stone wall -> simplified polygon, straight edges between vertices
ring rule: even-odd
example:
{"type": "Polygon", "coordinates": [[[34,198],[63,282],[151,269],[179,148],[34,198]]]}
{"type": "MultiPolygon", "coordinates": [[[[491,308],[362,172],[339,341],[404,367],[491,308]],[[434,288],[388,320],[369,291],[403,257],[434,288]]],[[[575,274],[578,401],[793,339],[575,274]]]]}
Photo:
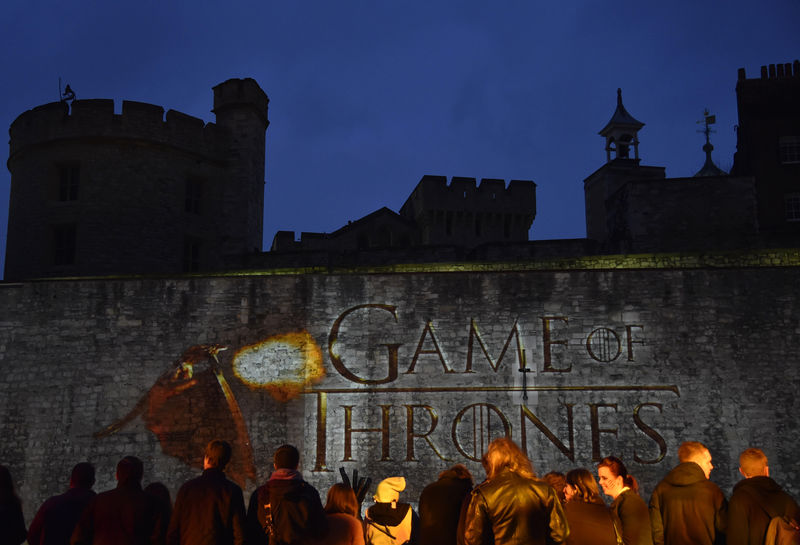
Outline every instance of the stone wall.
{"type": "Polygon", "coordinates": [[[593,266],[588,258],[548,269],[516,264],[420,267],[389,271],[259,273],[203,277],[58,280],[0,285],[0,366],[1,463],[9,465],[20,490],[28,520],[43,499],[64,489],[71,465],[88,458],[98,468],[98,491],[113,486],[114,465],[126,453],[145,460],[145,482],[164,481],[174,493],[182,482],[196,474],[202,444],[213,435],[233,440],[237,451],[230,473],[250,491],[269,474],[272,450],[286,441],[301,447],[304,476],[325,493],[342,467],[373,479],[402,474],[409,480],[404,498],[415,502],[423,486],[452,463],[465,462],[479,481],[484,477],[478,460],[489,439],[507,433],[524,445],[539,473],[582,466],[593,469],[601,455],[617,454],[641,481],[644,497],[677,461],[676,448],[682,440],[700,440],[710,446],[716,468],[711,476],[728,494],[737,479],[737,453],[751,445],[761,446],[769,456],[772,475],[795,495],[800,494],[795,429],[800,368],[796,357],[800,326],[800,251],[787,250],[764,256],[717,256],[720,261],[665,256],[635,259],[607,256],[593,266]]]}

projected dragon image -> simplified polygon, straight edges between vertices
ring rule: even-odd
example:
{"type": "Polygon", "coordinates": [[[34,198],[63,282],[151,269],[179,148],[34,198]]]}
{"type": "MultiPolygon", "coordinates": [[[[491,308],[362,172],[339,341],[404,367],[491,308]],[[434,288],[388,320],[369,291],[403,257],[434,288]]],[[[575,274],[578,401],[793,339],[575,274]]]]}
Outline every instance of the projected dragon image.
{"type": "MultiPolygon", "coordinates": [[[[233,447],[233,455],[226,471],[231,478],[244,487],[247,479],[256,480],[256,474],[250,437],[237,399],[223,371],[218,355],[229,347],[219,344],[200,344],[189,347],[153,385],[127,414],[94,435],[96,439],[106,438],[118,432],[140,415],[147,428],[156,435],[164,453],[174,457],[193,467],[203,468],[202,451],[210,440],[217,438],[227,440],[233,447]]],[[[284,402],[298,395],[303,389],[320,380],[324,375],[321,350],[307,331],[271,336],[255,344],[242,348],[234,355],[232,365],[237,377],[251,389],[264,389],[278,401],[284,402]]]]}

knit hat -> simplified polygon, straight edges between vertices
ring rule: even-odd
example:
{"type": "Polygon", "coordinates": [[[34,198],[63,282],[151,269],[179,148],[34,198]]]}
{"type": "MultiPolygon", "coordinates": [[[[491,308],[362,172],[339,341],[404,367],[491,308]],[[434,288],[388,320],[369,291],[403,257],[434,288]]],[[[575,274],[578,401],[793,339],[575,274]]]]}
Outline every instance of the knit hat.
{"type": "Polygon", "coordinates": [[[405,490],[406,483],[405,478],[401,476],[384,479],[378,484],[374,500],[380,503],[391,503],[395,504],[399,498],[399,491],[405,490]]]}

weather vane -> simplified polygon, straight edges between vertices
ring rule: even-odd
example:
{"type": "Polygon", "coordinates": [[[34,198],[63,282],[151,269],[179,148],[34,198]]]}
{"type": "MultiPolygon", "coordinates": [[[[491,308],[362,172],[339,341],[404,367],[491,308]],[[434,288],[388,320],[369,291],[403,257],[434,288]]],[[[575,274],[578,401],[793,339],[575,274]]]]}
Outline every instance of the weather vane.
{"type": "Polygon", "coordinates": [[[697,124],[703,124],[705,125],[704,129],[697,131],[706,135],[706,144],[710,144],[709,136],[711,132],[717,132],[710,129],[710,125],[715,124],[716,120],[715,115],[711,115],[707,107],[706,109],[705,107],[702,120],[697,121],[697,124]]]}
{"type": "Polygon", "coordinates": [[[62,92],[61,77],[59,77],[59,100],[62,102],[66,102],[70,103],[76,99],[76,96],[74,92],[71,88],[69,84],[64,87],[62,92]]]}

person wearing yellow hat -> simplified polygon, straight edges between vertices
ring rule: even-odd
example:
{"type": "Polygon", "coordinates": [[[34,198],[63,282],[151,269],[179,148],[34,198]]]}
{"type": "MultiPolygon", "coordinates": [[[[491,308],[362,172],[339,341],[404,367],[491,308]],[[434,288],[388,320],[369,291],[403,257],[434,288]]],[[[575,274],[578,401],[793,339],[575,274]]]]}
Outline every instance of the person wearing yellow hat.
{"type": "Polygon", "coordinates": [[[401,545],[407,543],[417,543],[419,520],[417,515],[408,503],[399,502],[399,493],[405,489],[406,483],[405,478],[401,476],[387,478],[379,483],[374,497],[375,503],[367,509],[365,521],[365,533],[367,545],[401,545]]]}

